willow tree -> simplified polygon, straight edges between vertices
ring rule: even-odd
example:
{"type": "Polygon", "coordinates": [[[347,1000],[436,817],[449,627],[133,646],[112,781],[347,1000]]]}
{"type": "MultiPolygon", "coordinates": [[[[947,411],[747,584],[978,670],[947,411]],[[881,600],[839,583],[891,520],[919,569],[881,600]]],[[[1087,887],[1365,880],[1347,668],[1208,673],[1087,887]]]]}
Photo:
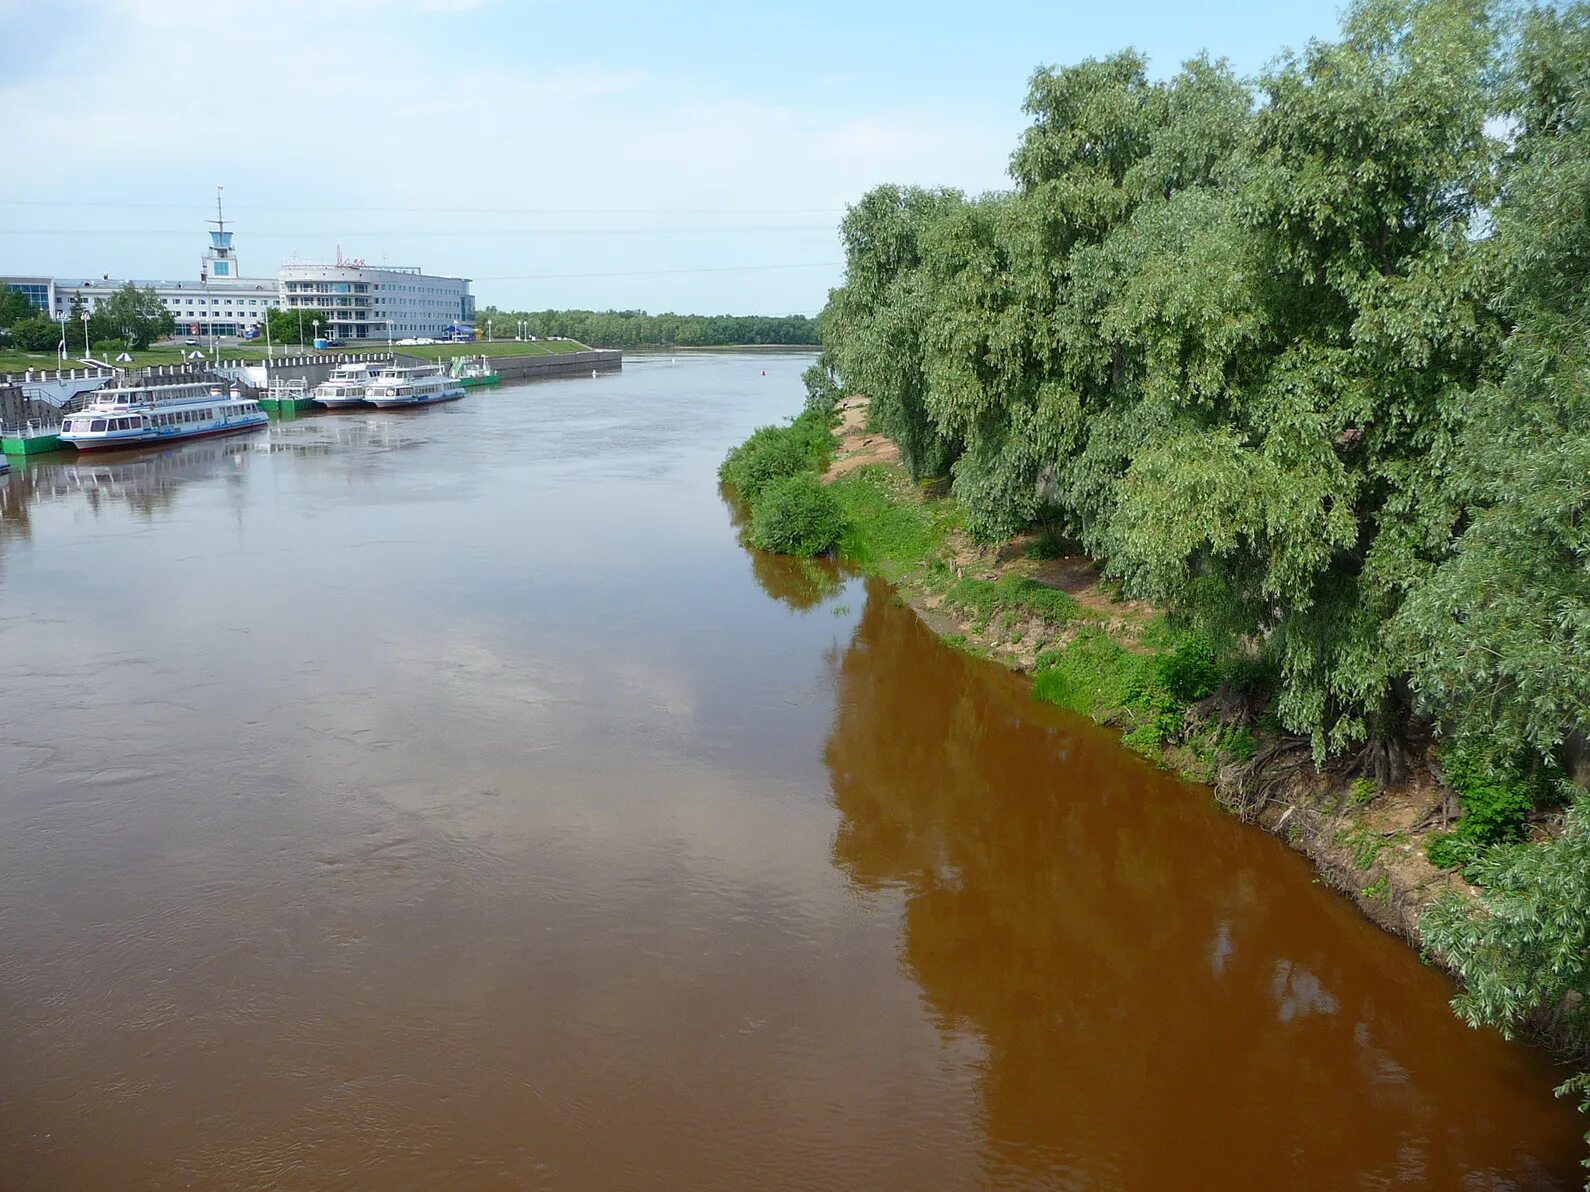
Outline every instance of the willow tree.
{"type": "Polygon", "coordinates": [[[928,416],[922,340],[931,305],[922,275],[924,234],[939,217],[965,203],[959,192],[880,185],[849,209],[840,229],[847,257],[846,285],[832,292],[820,322],[826,354],[849,390],[868,395],[872,423],[898,445],[903,462],[914,478],[943,474],[958,452],[958,444],[941,433],[928,416]]]}
{"type": "Polygon", "coordinates": [[[1412,593],[1398,620],[1398,630],[1412,652],[1415,678],[1426,706],[1457,735],[1482,738],[1494,749],[1553,757],[1568,738],[1590,725],[1590,381],[1590,99],[1590,4],[1535,12],[1525,24],[1511,77],[1515,139],[1492,243],[1505,309],[1517,323],[1504,352],[1505,376],[1476,390],[1448,488],[1468,522],[1453,551],[1412,593]]]}
{"type": "Polygon", "coordinates": [[[1082,246],[1070,260],[1071,296],[1060,323],[1067,343],[1087,343],[1094,383],[1085,390],[1087,417],[1077,452],[1057,463],[1055,485],[1086,548],[1136,588],[1141,578],[1130,553],[1122,550],[1121,500],[1124,478],[1140,457],[1186,435],[1206,431],[1228,420],[1263,342],[1254,284],[1260,266],[1253,237],[1238,217],[1234,196],[1245,167],[1240,154],[1252,127],[1251,97],[1223,65],[1199,59],[1155,91],[1155,120],[1143,153],[1122,178],[1132,212],[1097,245],[1082,246]]]}
{"type": "Polygon", "coordinates": [[[1107,351],[1074,314],[1079,301],[1073,267],[1078,252],[1101,241],[1132,212],[1133,196],[1126,187],[1126,175],[1147,151],[1162,105],[1140,55],[1128,52],[1063,68],[1039,70],[1030,81],[1025,110],[1032,120],[1010,162],[1016,194],[984,205],[982,222],[968,217],[936,238],[940,308],[937,369],[941,387],[934,408],[940,419],[958,428],[968,447],[956,469],[956,490],[966,503],[973,529],[988,538],[1010,533],[1030,518],[1037,505],[1039,480],[1070,515],[1056,472],[1082,445],[1090,399],[1112,381],[1107,351]]]}
{"type": "Polygon", "coordinates": [[[1348,11],[1342,39],[1283,59],[1261,80],[1266,99],[1256,119],[1241,203],[1242,222],[1256,240],[1255,280],[1266,360],[1249,362],[1239,401],[1216,423],[1165,438],[1136,458],[1122,486],[1117,554],[1142,591],[1226,625],[1240,625],[1275,651],[1284,676],[1278,709],[1285,724],[1311,735],[1317,756],[1367,741],[1365,757],[1383,781],[1400,775],[1406,714],[1405,658],[1392,647],[1386,629],[1407,588],[1450,539],[1456,514],[1444,486],[1467,393],[1483,375],[1499,341],[1499,321],[1487,304],[1471,233],[1490,188],[1497,147],[1485,132],[1490,96],[1486,75],[1495,35],[1482,5],[1463,0],[1367,0],[1348,11]]]}

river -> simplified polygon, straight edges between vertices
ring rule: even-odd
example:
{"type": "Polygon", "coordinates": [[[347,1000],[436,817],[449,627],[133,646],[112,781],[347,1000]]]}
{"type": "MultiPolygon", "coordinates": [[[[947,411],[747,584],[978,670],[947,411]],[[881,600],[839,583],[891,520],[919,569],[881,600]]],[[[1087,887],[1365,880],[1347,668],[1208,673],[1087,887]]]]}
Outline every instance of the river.
{"type": "Polygon", "coordinates": [[[140,455],[22,460],[0,486],[0,1181],[3,1189],[1572,1188],[1580,1184],[1581,1120],[1548,1090],[1561,1074],[1536,1053],[1464,1027],[1448,1010],[1449,982],[1315,881],[1306,862],[1082,720],[1032,702],[1022,679],[938,644],[882,584],[748,552],[713,475],[726,447],[799,406],[803,355],[632,357],[621,374],[502,388],[433,410],[303,416],[252,435],[140,455]]]}

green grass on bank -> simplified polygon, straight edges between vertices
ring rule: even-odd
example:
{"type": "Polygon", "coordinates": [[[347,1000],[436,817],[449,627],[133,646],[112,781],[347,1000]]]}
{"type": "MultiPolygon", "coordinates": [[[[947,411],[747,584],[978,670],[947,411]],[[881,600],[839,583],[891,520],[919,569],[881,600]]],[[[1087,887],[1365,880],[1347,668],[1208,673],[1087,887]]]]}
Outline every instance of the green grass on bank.
{"type": "MultiPolygon", "coordinates": [[[[978,654],[1011,642],[1039,643],[1034,678],[1034,696],[1120,728],[1128,745],[1152,757],[1184,738],[1188,707],[1239,676],[1228,663],[1222,666],[1208,640],[1156,618],[1144,625],[1139,619],[1107,618],[1066,592],[1012,570],[993,577],[966,574],[975,564],[957,565],[952,536],[965,527],[965,513],[957,500],[915,484],[895,465],[874,465],[847,472],[826,486],[840,515],[837,552],[854,566],[930,598],[930,605],[958,617],[976,645],[960,633],[948,635],[953,644],[978,654]]],[[[834,442],[830,433],[817,434],[812,411],[788,426],[762,429],[730,455],[722,473],[726,481],[754,494],[773,476],[815,480],[834,442]]],[[[1200,768],[1216,758],[1251,752],[1251,742],[1214,727],[1186,740],[1200,768]]]]}
{"type": "Polygon", "coordinates": [[[940,557],[951,530],[961,523],[959,508],[951,502],[928,502],[921,500],[908,479],[897,468],[874,466],[856,469],[833,481],[830,487],[844,514],[846,526],[838,551],[853,563],[897,583],[911,567],[924,566],[940,557]]]}
{"type": "MultiPolygon", "coordinates": [[[[0,350],[0,373],[24,374],[28,369],[53,372],[60,365],[55,353],[33,353],[14,350],[0,350]]],[[[138,368],[183,363],[195,348],[161,346],[129,353],[133,358],[132,364],[120,367],[138,368]]],[[[221,360],[253,359],[264,355],[263,350],[223,348],[219,352],[221,360]]],[[[87,368],[76,355],[65,361],[66,370],[87,368]]],[[[111,353],[105,363],[112,363],[115,353],[111,353]]]]}

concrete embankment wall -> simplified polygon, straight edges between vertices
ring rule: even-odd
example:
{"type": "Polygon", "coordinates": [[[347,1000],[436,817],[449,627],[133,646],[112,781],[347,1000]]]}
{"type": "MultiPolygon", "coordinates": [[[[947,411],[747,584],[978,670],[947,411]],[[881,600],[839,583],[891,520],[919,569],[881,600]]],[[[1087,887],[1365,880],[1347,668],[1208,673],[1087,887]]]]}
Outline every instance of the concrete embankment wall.
{"type": "Polygon", "coordinates": [[[592,371],[603,372],[616,371],[622,368],[622,352],[609,348],[589,351],[526,356],[489,356],[492,366],[504,382],[588,374],[592,371]]]}

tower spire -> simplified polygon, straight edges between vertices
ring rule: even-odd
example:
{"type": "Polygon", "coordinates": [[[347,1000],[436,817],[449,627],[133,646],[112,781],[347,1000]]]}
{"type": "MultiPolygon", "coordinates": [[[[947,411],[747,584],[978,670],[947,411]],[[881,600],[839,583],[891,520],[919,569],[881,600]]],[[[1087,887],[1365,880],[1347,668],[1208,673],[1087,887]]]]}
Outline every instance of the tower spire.
{"type": "Polygon", "coordinates": [[[232,233],[226,229],[222,201],[222,187],[216,186],[217,219],[208,221],[215,229],[209,233],[210,247],[205,254],[203,268],[207,275],[217,277],[236,277],[238,272],[232,246],[232,233]]]}

